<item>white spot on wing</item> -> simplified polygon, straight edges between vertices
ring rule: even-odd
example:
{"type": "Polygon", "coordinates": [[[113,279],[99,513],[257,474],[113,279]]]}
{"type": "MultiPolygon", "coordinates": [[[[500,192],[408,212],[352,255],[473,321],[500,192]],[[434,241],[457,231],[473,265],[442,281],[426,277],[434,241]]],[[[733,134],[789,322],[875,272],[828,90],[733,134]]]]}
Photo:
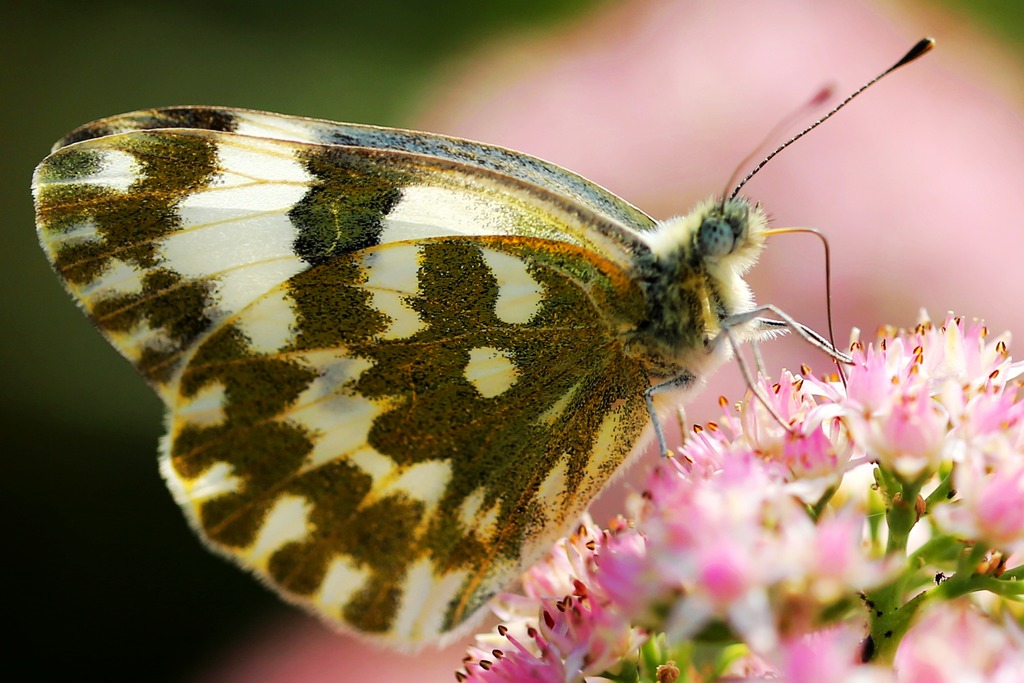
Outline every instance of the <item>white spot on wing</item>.
{"type": "MultiPolygon", "coordinates": [[[[263,181],[227,172],[217,175],[207,188],[189,195],[179,203],[182,217],[190,222],[215,223],[228,219],[240,212],[256,215],[270,212],[278,215],[288,211],[300,200],[307,190],[301,177],[293,173],[290,177],[282,178],[288,182],[263,181]]],[[[295,168],[302,169],[297,164],[291,163],[295,168]]]]}
{"type": "Polygon", "coordinates": [[[316,601],[326,609],[329,613],[333,613],[340,618],[340,611],[362,587],[370,575],[370,570],[363,568],[357,567],[348,556],[337,555],[331,561],[322,582],[316,601]]]}
{"type": "Polygon", "coordinates": [[[163,328],[153,328],[147,320],[142,320],[127,332],[108,330],[107,334],[109,338],[128,360],[134,363],[138,362],[142,357],[143,352],[147,350],[162,352],[174,349],[174,341],[170,339],[163,328]]]}
{"type": "MultiPolygon", "coordinates": [[[[217,194],[221,188],[232,188],[232,192],[236,189],[251,186],[255,183],[266,191],[257,196],[251,198],[256,204],[241,203],[236,205],[257,210],[287,210],[304,194],[312,177],[302,163],[295,158],[288,148],[261,140],[237,138],[231,141],[219,143],[217,151],[220,172],[208,194],[217,194]],[[287,199],[289,195],[294,199],[287,199]]],[[[220,205],[233,205],[221,200],[220,205]]],[[[247,195],[235,195],[241,198],[247,195]]]]}
{"type": "Polygon", "coordinates": [[[234,132],[240,135],[303,142],[320,142],[318,137],[308,124],[300,120],[295,120],[282,116],[269,116],[252,112],[243,112],[236,116],[237,126],[234,132]]]}
{"type": "Polygon", "coordinates": [[[398,339],[410,337],[426,327],[418,313],[407,304],[407,298],[417,295],[419,284],[417,278],[422,254],[418,246],[406,244],[394,244],[369,251],[364,255],[361,263],[366,279],[363,286],[371,293],[371,305],[390,319],[389,327],[380,336],[384,339],[398,339]]]}
{"type": "Polygon", "coordinates": [[[227,401],[225,386],[221,383],[217,382],[206,385],[190,398],[181,397],[178,404],[174,410],[174,419],[192,426],[206,427],[222,423],[225,418],[224,407],[227,401]]]}
{"type": "MultiPolygon", "coordinates": [[[[356,455],[366,450],[372,450],[365,447],[369,426],[380,411],[371,402],[356,396],[345,399],[350,406],[343,418],[337,419],[338,424],[326,426],[323,421],[330,418],[321,411],[316,419],[321,426],[317,434],[313,451],[306,457],[306,468],[313,468],[339,460],[353,461],[356,455]]],[[[297,413],[294,421],[307,426],[311,422],[310,417],[311,411],[307,410],[297,413]]]]}
{"type": "Polygon", "coordinates": [[[417,295],[419,287],[419,269],[422,257],[420,245],[410,244],[389,244],[367,251],[363,256],[361,265],[364,270],[366,281],[364,286],[371,288],[384,288],[411,296],[417,295]]]}
{"type": "Polygon", "coordinates": [[[485,489],[481,487],[476,489],[462,501],[458,511],[459,520],[466,529],[474,530],[478,538],[482,540],[489,539],[496,527],[500,506],[500,500],[495,500],[487,510],[481,510],[486,494],[485,489]]]}
{"type": "Polygon", "coordinates": [[[364,446],[372,423],[383,407],[357,394],[348,384],[356,380],[362,373],[374,364],[369,359],[340,357],[336,351],[305,354],[301,360],[305,365],[317,369],[320,373],[300,395],[288,415],[288,421],[304,427],[316,435],[314,448],[306,461],[306,469],[339,459],[351,459],[353,452],[364,446]]]}
{"type": "MultiPolygon", "coordinates": [[[[589,481],[606,481],[608,477],[610,468],[617,468],[621,461],[621,434],[623,415],[623,409],[610,411],[602,420],[595,439],[587,465],[589,481]]],[[[592,493],[596,495],[596,490],[592,493]]]]}
{"type": "Polygon", "coordinates": [[[510,324],[523,324],[528,322],[539,310],[543,297],[543,288],[530,274],[524,261],[508,254],[483,247],[480,252],[498,283],[499,291],[495,306],[495,315],[501,320],[510,324]]]}
{"type": "Polygon", "coordinates": [[[422,501],[426,506],[428,511],[440,501],[452,477],[452,468],[449,460],[433,460],[414,464],[404,469],[399,476],[385,485],[381,491],[375,491],[376,497],[381,498],[393,493],[403,493],[416,500],[422,501]]]}
{"type": "Polygon", "coordinates": [[[153,328],[147,320],[142,320],[126,333],[114,331],[108,331],[109,338],[116,341],[116,346],[131,360],[138,360],[143,350],[147,349],[155,351],[169,351],[175,349],[175,342],[169,338],[163,328],[153,328]]]}
{"type": "Polygon", "coordinates": [[[359,450],[352,454],[349,459],[351,463],[370,476],[373,482],[372,486],[376,487],[395,470],[396,465],[392,459],[371,448],[367,447],[359,450]]]}
{"type": "Polygon", "coordinates": [[[233,475],[233,467],[227,462],[217,462],[196,478],[190,481],[182,480],[183,489],[187,492],[188,498],[194,503],[198,503],[218,497],[225,494],[237,491],[242,485],[241,479],[233,475]]]}
{"type": "Polygon", "coordinates": [[[498,529],[498,525],[500,510],[500,499],[496,499],[494,503],[484,512],[478,515],[476,524],[472,526],[478,538],[482,540],[489,540],[498,529]]]}
{"type": "Polygon", "coordinates": [[[460,505],[458,513],[460,522],[466,527],[472,527],[483,503],[485,495],[485,489],[479,486],[465,498],[460,505]]]}
{"type": "Polygon", "coordinates": [[[100,241],[101,237],[97,224],[91,217],[66,229],[62,229],[58,232],[46,231],[43,236],[44,244],[51,252],[71,244],[83,244],[100,241]]]}
{"type": "Polygon", "coordinates": [[[141,178],[141,168],[133,155],[119,150],[106,150],[101,153],[102,162],[102,169],[97,177],[82,180],[93,183],[118,191],[125,192],[136,182],[141,178]]]}
{"type": "Polygon", "coordinates": [[[161,253],[163,265],[186,277],[200,279],[211,278],[216,287],[215,298],[222,309],[231,312],[239,311],[259,296],[274,288],[309,267],[292,253],[291,241],[285,231],[290,230],[290,222],[280,217],[278,226],[254,225],[273,221],[255,219],[199,229],[195,231],[176,232],[163,241],[161,253]]]}
{"type": "Polygon", "coordinates": [[[244,554],[248,562],[257,567],[265,568],[266,562],[273,553],[288,543],[301,540],[310,532],[308,518],[311,505],[305,497],[294,495],[282,495],[273,505],[267,515],[254,543],[244,554]]]}
{"type": "Polygon", "coordinates": [[[551,406],[538,416],[536,423],[549,426],[553,425],[564,412],[569,405],[575,393],[580,386],[580,382],[571,387],[556,401],[551,406]]]}
{"type": "Polygon", "coordinates": [[[381,242],[394,242],[450,235],[482,235],[507,233],[515,229],[515,224],[503,224],[499,222],[502,216],[493,203],[476,194],[437,186],[412,185],[403,188],[401,199],[388,214],[384,222],[381,242]]]}
{"type": "MultiPolygon", "coordinates": [[[[189,495],[191,483],[182,477],[174,467],[170,455],[172,439],[170,432],[159,439],[159,469],[176,503],[181,506],[192,523],[195,524],[197,519],[196,508],[192,502],[189,495]]],[[[232,469],[228,466],[227,476],[231,474],[232,469]]]]}
{"type": "MultiPolygon", "coordinates": [[[[285,214],[250,214],[223,208],[217,211],[203,210],[181,210],[184,227],[163,240],[160,253],[163,265],[185,276],[202,277],[221,274],[240,268],[277,261],[297,262],[288,269],[294,274],[304,269],[295,256],[292,245],[298,233],[285,214]]],[[[283,280],[270,282],[264,281],[258,283],[264,291],[283,280]]]]}
{"type": "Polygon", "coordinates": [[[428,559],[420,559],[411,565],[406,573],[400,605],[393,624],[391,633],[396,637],[417,640],[435,637],[443,632],[443,622],[450,603],[459,597],[460,590],[469,572],[454,572],[435,577],[433,564],[428,559]]]}
{"type": "Polygon", "coordinates": [[[120,296],[141,293],[143,285],[143,270],[136,266],[120,260],[112,260],[99,276],[81,288],[78,293],[84,303],[91,303],[91,298],[100,299],[111,296],[120,296]]]}
{"type": "Polygon", "coordinates": [[[90,150],[90,153],[96,154],[99,161],[97,170],[92,174],[76,176],[71,176],[61,179],[50,179],[46,180],[47,185],[74,184],[82,183],[104,187],[115,191],[124,192],[128,190],[132,184],[141,179],[142,175],[141,168],[135,159],[131,154],[118,150],[90,150]]]}
{"type": "Polygon", "coordinates": [[[505,392],[515,384],[518,378],[518,371],[509,353],[505,350],[489,347],[478,347],[470,350],[469,359],[464,371],[467,381],[471,383],[484,398],[492,398],[505,392]]]}
{"type": "Polygon", "coordinates": [[[407,305],[404,295],[394,292],[379,289],[371,291],[372,299],[371,305],[379,311],[387,316],[389,320],[388,328],[379,335],[380,339],[389,340],[408,338],[426,328],[426,324],[422,320],[417,312],[407,305]]]}
{"type": "Polygon", "coordinates": [[[275,353],[293,341],[293,331],[296,324],[296,320],[290,297],[280,287],[254,301],[236,321],[240,331],[249,339],[251,349],[258,353],[275,353]]]}
{"type": "Polygon", "coordinates": [[[303,261],[296,257],[288,257],[277,260],[255,263],[223,273],[215,278],[216,292],[215,297],[223,310],[231,312],[239,311],[259,296],[277,287],[308,267],[303,261]]]}
{"type": "Polygon", "coordinates": [[[561,509],[564,496],[569,457],[568,453],[563,455],[556,465],[550,470],[538,489],[536,498],[542,510],[561,509]]]}
{"type": "Polygon", "coordinates": [[[446,460],[436,460],[421,462],[405,467],[400,467],[389,457],[369,447],[364,447],[350,454],[347,460],[372,478],[371,488],[360,505],[366,506],[387,497],[400,494],[425,503],[424,518],[429,517],[433,508],[442,498],[452,477],[451,463],[446,460]]]}

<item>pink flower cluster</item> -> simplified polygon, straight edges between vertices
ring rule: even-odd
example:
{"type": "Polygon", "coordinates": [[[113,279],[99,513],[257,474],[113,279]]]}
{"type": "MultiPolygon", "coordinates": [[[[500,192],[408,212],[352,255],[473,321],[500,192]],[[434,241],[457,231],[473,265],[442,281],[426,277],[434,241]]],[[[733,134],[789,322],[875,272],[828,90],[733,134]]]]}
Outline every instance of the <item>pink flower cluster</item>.
{"type": "Polygon", "coordinates": [[[1017,380],[1024,364],[1011,362],[1004,339],[989,340],[984,326],[949,316],[940,327],[924,321],[914,331],[883,331],[873,346],[852,345],[853,364],[839,378],[784,375],[777,385],[762,381],[718,422],[696,429],[678,455],[663,461],[649,474],[643,491],[629,500],[627,514],[600,531],[589,519],[524,576],[522,595],[504,595],[494,606],[504,624],[496,634],[479,635],[456,678],[486,681],[581,681],[591,677],[628,681],[692,681],[757,680],[921,683],[925,681],[1024,680],[1024,610],[1020,609],[1024,571],[1024,409],[1017,380]]]}

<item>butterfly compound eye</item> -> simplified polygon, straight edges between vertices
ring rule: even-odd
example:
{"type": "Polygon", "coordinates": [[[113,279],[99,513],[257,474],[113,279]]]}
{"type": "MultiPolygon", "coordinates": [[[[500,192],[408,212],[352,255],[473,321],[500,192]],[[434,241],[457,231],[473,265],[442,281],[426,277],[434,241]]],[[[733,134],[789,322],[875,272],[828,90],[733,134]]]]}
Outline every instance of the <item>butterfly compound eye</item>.
{"type": "Polygon", "coordinates": [[[699,228],[697,239],[700,253],[707,257],[719,257],[724,256],[732,252],[735,246],[737,235],[737,231],[731,223],[722,217],[709,216],[704,219],[699,228]]]}

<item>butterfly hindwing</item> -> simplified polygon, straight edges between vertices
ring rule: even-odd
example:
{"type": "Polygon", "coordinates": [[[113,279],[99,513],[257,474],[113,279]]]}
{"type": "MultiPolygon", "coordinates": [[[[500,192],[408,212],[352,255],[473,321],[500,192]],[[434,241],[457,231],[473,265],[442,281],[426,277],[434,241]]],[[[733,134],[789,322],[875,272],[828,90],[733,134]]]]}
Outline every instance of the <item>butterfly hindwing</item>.
{"type": "Polygon", "coordinates": [[[165,466],[201,531],[217,545],[239,555],[293,598],[367,633],[390,632],[405,638],[432,636],[454,629],[569,525],[628,453],[647,420],[641,396],[647,379],[637,364],[617,350],[613,332],[589,296],[609,291],[607,276],[578,255],[549,254],[547,242],[507,244],[491,239],[457,237],[384,245],[318,265],[284,283],[203,342],[183,374],[165,466]],[[276,348],[251,345],[246,330],[266,315],[292,318],[293,333],[276,348]],[[374,262],[408,261],[409,282],[392,287],[372,284],[374,262]],[[397,299],[381,306],[376,293],[398,294],[417,323],[394,327],[397,299]],[[515,298],[527,277],[536,287],[515,298]]]}
{"type": "Polygon", "coordinates": [[[640,361],[624,349],[618,334],[645,313],[643,294],[627,271],[635,234],[607,216],[514,176],[405,150],[329,145],[194,129],[124,130],[105,136],[82,134],[40,164],[35,183],[39,234],[55,268],[100,329],[154,386],[167,405],[170,425],[162,466],[170,486],[196,528],[214,547],[256,571],[290,599],[313,609],[343,627],[398,643],[423,642],[453,632],[570,525],[631,451],[647,421],[642,395],[649,382],[640,361]]]}

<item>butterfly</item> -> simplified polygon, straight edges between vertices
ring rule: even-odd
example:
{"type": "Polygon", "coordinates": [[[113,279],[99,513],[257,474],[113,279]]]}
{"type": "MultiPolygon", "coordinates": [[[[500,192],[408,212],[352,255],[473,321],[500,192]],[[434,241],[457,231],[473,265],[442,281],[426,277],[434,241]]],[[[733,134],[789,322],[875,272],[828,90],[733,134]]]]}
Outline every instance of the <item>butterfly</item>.
{"type": "Polygon", "coordinates": [[[285,598],[345,630],[400,648],[451,640],[473,625],[492,596],[507,586],[574,524],[592,499],[653,433],[666,448],[656,416],[672,394],[694,389],[743,342],[765,336],[781,323],[763,318],[742,276],[755,262],[769,232],[763,208],[740,196],[707,200],[686,215],[659,222],[597,185],[550,163],[502,148],[439,135],[218,107],[172,107],[134,112],[89,123],[64,137],[35,171],[33,187],[39,239],[57,275],[102,334],[126,357],[166,404],[168,434],[160,443],[162,475],[194,528],[212,549],[249,569],[285,598]]]}

